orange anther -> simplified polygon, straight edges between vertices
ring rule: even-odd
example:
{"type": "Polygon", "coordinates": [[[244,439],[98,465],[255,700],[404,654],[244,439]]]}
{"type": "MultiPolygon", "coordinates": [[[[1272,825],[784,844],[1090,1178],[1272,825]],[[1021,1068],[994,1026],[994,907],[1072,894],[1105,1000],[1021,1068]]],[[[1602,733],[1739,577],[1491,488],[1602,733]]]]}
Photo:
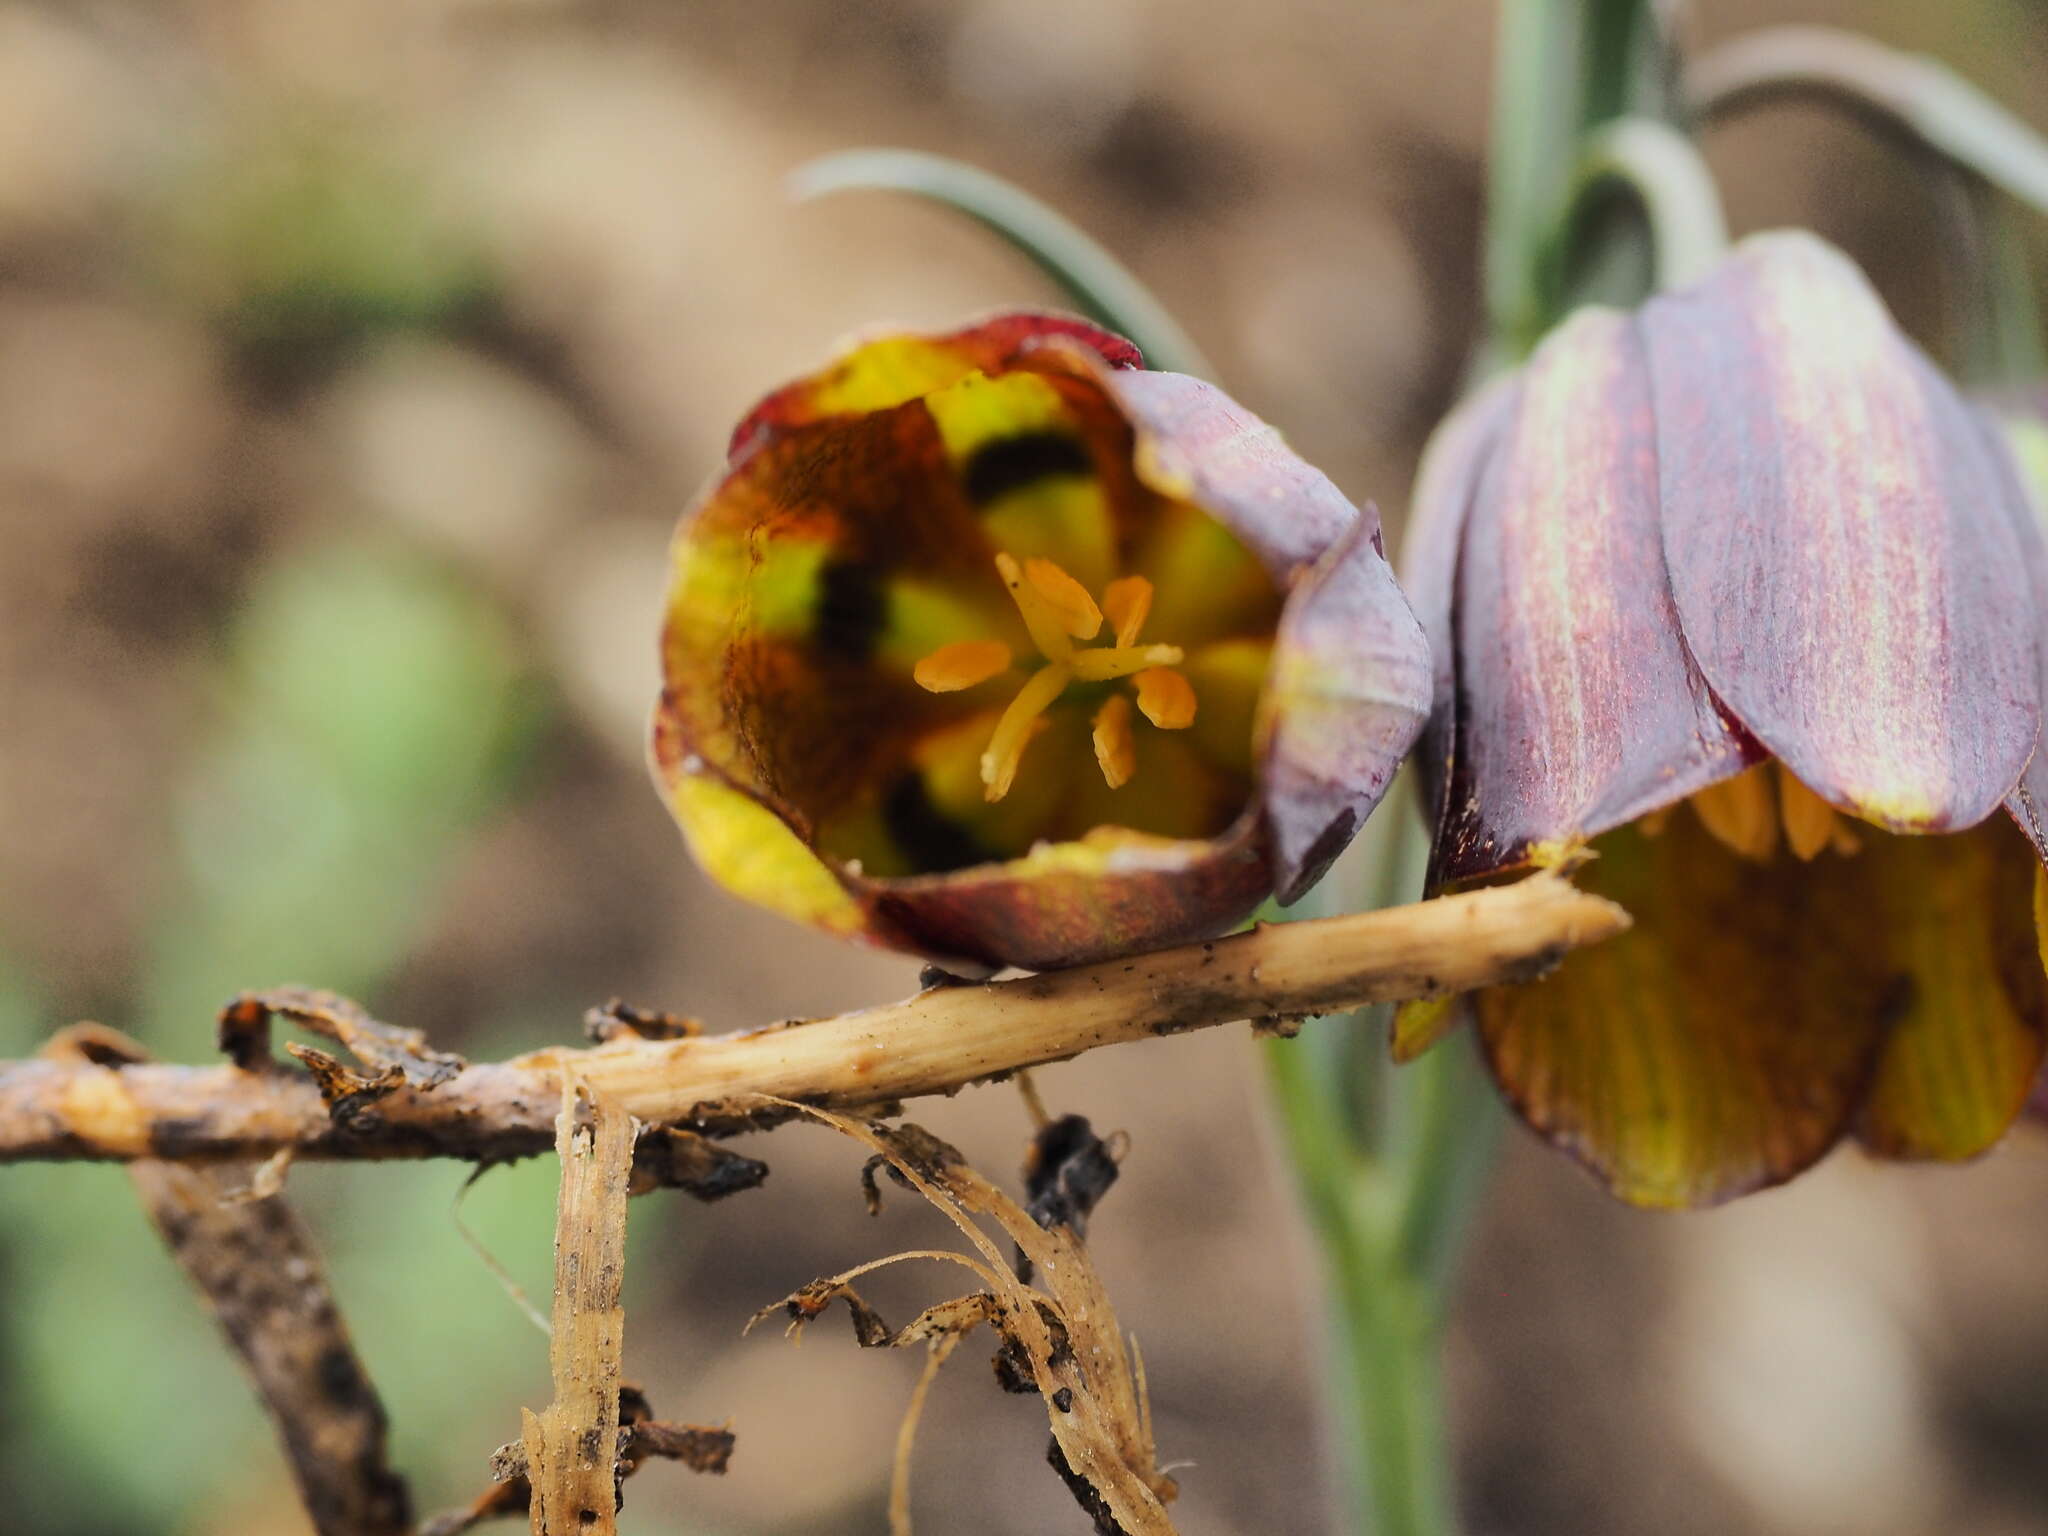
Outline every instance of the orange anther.
{"type": "Polygon", "coordinates": [[[918,685],[930,692],[943,693],[971,688],[1000,674],[1010,667],[1012,656],[1008,646],[998,640],[968,640],[944,645],[919,660],[912,671],[918,685]]]}

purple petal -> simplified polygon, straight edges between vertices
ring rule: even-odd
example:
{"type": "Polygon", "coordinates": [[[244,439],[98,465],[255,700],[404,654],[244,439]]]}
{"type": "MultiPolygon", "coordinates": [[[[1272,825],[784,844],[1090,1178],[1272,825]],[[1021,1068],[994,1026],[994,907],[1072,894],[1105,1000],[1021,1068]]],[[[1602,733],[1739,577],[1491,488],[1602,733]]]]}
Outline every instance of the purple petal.
{"type": "Polygon", "coordinates": [[[1453,619],[1457,570],[1468,510],[1482,471],[1517,408],[1520,378],[1515,374],[1495,381],[1457,407],[1436,429],[1425,448],[1412,495],[1403,546],[1402,580],[1430,646],[1433,668],[1432,713],[1416,750],[1429,825],[1441,826],[1453,756],[1457,662],[1453,619]]]}
{"type": "Polygon", "coordinates": [[[1376,509],[1356,509],[1322,473],[1293,454],[1275,430],[1211,385],[1179,374],[1106,372],[1104,379],[1134,421],[1139,475],[1156,491],[1187,500],[1215,516],[1257,555],[1287,597],[1260,712],[1268,734],[1262,787],[1274,856],[1276,890],[1283,904],[1298,898],[1340,852],[1378,801],[1424,722],[1430,703],[1429,652],[1421,630],[1385,559],[1376,509]]]}
{"type": "Polygon", "coordinates": [[[1841,809],[1897,831],[1951,830],[1976,824],[2011,792],[2034,749],[2041,714],[2035,612],[2015,519],[2013,478],[1958,394],[1895,327],[1861,273],[1841,254],[1807,234],[1782,233],[1752,238],[1697,290],[1653,301],[1640,315],[1654,393],[1665,547],[1684,635],[1711,687],[1744,727],[1816,792],[1841,809]]]}
{"type": "Polygon", "coordinates": [[[1269,730],[1262,786],[1274,859],[1276,896],[1289,905],[1317,881],[1379,801],[1427,717],[1430,697],[1429,658],[1421,632],[1378,548],[1377,516],[1369,511],[1296,583],[1282,614],[1262,706],[1269,730]]]}
{"type": "Polygon", "coordinates": [[[1610,310],[1584,310],[1551,335],[1532,358],[1468,509],[1456,595],[1457,665],[1456,747],[1437,878],[1453,881],[1525,862],[1547,844],[1560,848],[1620,825],[1741,769],[1751,752],[1723,717],[1681,640],[1659,533],[1657,462],[1645,365],[1631,320],[1610,310]]]}

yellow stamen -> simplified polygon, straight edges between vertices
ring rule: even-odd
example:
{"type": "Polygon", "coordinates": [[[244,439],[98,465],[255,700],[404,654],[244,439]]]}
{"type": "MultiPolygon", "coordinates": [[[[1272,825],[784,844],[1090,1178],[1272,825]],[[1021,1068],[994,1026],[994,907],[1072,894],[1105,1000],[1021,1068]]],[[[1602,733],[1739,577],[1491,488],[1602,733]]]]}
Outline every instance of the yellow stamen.
{"type": "Polygon", "coordinates": [[[1056,616],[1066,633],[1077,640],[1091,640],[1101,628],[1104,615],[1084,586],[1056,563],[1040,557],[1031,557],[1024,560],[1023,568],[1026,579],[1056,616]]]}
{"type": "Polygon", "coordinates": [[[1061,616],[1033,584],[1027,583],[1023,569],[1012,555],[1000,551],[994,558],[998,572],[1017,607],[1034,644],[1049,661],[1064,661],[1071,653],[1073,648],[1061,616]]]}
{"type": "Polygon", "coordinates": [[[1693,794],[1690,803],[1708,831],[1741,857],[1757,861],[1767,860],[1777,846],[1778,818],[1765,765],[1760,764],[1693,794]]]}
{"type": "Polygon", "coordinates": [[[1166,666],[1157,666],[1138,672],[1135,679],[1138,707],[1155,726],[1161,729],[1182,729],[1192,725],[1196,715],[1197,699],[1192,686],[1184,675],[1166,666]]]}
{"type": "Polygon", "coordinates": [[[1835,809],[1794,776],[1783,764],[1776,764],[1780,804],[1780,814],[1788,846],[1801,861],[1810,861],[1826,848],[1847,854],[1856,850],[1857,841],[1835,809]]]}
{"type": "Polygon", "coordinates": [[[1128,576],[1111,581],[1104,590],[1102,609],[1114,628],[1116,646],[1121,647],[1134,646],[1152,607],[1154,592],[1153,583],[1143,576],[1128,576]]]}
{"type": "Polygon", "coordinates": [[[1093,745],[1096,759],[1106,782],[1112,790],[1120,788],[1131,778],[1136,766],[1135,743],[1131,725],[1132,708],[1128,697],[1120,693],[1109,696],[1095,715],[1093,725],[1093,745]]]}
{"type": "MultiPolygon", "coordinates": [[[[1057,563],[1035,555],[1021,562],[1006,550],[995,554],[995,565],[1045,663],[1007,705],[979,762],[986,800],[999,801],[1009,793],[1031,738],[1047,723],[1042,717],[1072,682],[1103,683],[1129,677],[1135,680],[1136,706],[1159,729],[1182,729],[1192,724],[1197,712],[1194,685],[1174,668],[1186,658],[1181,647],[1161,644],[1140,645],[1135,642],[1152,608],[1155,587],[1145,576],[1127,576],[1108,583],[1099,607],[1086,588],[1057,563]],[[1100,632],[1107,615],[1116,643],[1076,650],[1074,640],[1091,640],[1100,632]]],[[[1007,669],[1013,658],[1008,648],[991,641],[960,641],[941,647],[918,662],[913,672],[920,685],[935,693],[973,687],[1007,669]]],[[[1099,706],[1093,721],[1093,748],[1106,782],[1114,790],[1129,781],[1137,765],[1131,699],[1118,693],[1099,706]]]]}
{"type": "Polygon", "coordinates": [[[1070,660],[1077,680],[1092,682],[1108,681],[1138,673],[1149,668],[1175,666],[1185,659],[1181,647],[1166,645],[1148,645],[1135,647],[1099,647],[1074,652],[1070,660]]]}
{"type": "Polygon", "coordinates": [[[1025,749],[1044,710],[1057,700],[1073,677],[1071,669],[1061,662],[1050,662],[1032,676],[1005,709],[982,756],[980,768],[986,799],[992,803],[1002,799],[1012,786],[1025,749]]]}
{"type": "Polygon", "coordinates": [[[914,665],[913,676],[919,686],[933,693],[958,691],[976,686],[1006,671],[1012,660],[1010,648],[1000,641],[972,640],[949,643],[921,659],[914,665]]]}

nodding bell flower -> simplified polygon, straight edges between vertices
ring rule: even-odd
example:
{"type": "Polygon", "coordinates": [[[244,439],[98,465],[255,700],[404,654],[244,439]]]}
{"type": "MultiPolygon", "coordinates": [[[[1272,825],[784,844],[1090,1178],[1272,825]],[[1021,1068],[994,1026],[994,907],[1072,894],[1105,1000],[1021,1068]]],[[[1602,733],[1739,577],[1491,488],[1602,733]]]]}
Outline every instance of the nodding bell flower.
{"type": "Polygon", "coordinates": [[[887,335],[855,346],[827,368],[768,397],[738,427],[727,468],[682,521],[675,542],[652,756],[669,803],[702,866],[737,894],[833,931],[973,966],[1051,967],[1220,933],[1274,892],[1290,901],[1313,883],[1376,803],[1428,712],[1429,666],[1420,628],[1384,561],[1376,514],[1356,509],[1253,416],[1201,380],[1145,370],[1131,344],[1075,320],[1018,313],[947,336],[887,335]]]}
{"type": "MultiPolygon", "coordinates": [[[[1888,1158],[1963,1159],[1992,1146],[2022,1108],[2041,1061],[2048,1000],[2042,961],[2048,762],[2038,755],[2048,567],[2010,456],[1994,427],[1901,335],[1857,268],[1815,237],[1779,232],[1746,240],[1702,283],[1628,314],[1587,309],[1552,333],[1522,371],[1475,398],[1438,431],[1419,481],[1409,587],[1438,652],[1437,701],[1422,755],[1439,816],[1431,885],[1456,888],[1591,854],[1582,882],[1628,907],[1636,926],[1621,938],[1568,957],[1552,977],[1475,994],[1470,1009],[1495,1080],[1523,1119],[1631,1202],[1669,1207],[1709,1203],[1790,1178],[1848,1134],[1888,1158]]],[[[1458,1013],[1413,1004],[1396,1020],[1396,1055],[1422,1051],[1458,1013]]]]}

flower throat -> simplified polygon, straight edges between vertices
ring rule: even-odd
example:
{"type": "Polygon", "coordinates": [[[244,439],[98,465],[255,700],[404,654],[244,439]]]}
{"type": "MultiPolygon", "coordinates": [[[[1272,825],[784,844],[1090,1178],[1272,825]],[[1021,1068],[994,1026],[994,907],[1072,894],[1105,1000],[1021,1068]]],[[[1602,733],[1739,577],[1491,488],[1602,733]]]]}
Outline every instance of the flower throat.
{"type": "MultiPolygon", "coordinates": [[[[1108,582],[1099,604],[1081,583],[1054,561],[1033,556],[1020,562],[1007,552],[996,554],[995,566],[1044,662],[1015,693],[999,719],[979,763],[986,801],[993,803],[1008,795],[1029,743],[1046,724],[1045,713],[1074,684],[1131,679],[1138,708],[1157,729],[1186,729],[1196,717],[1196,695],[1185,675],[1175,669],[1185,656],[1179,645],[1137,643],[1153,603],[1154,587],[1145,576],[1125,576],[1108,582]],[[1112,643],[1089,647],[1107,619],[1112,643]]],[[[1012,669],[1011,647],[995,640],[965,640],[944,645],[920,659],[912,672],[916,682],[931,693],[951,692],[979,686],[1012,669]]],[[[1094,753],[1105,782],[1114,790],[1128,782],[1137,767],[1131,696],[1115,691],[1098,707],[1091,724],[1094,753]]]]}

